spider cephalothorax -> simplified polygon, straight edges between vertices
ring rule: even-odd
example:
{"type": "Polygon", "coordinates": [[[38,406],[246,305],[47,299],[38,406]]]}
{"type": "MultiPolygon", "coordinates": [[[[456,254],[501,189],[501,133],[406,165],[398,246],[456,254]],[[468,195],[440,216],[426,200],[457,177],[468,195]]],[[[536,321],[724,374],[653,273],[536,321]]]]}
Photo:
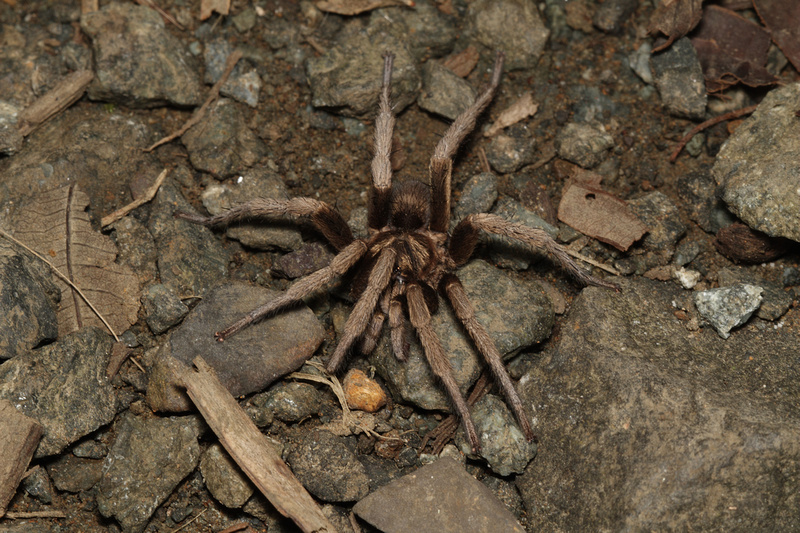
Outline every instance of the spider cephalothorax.
{"type": "Polygon", "coordinates": [[[532,440],[533,434],[522,404],[493,341],[479,322],[455,271],[470,258],[477,244],[480,231],[503,235],[549,252],[581,282],[615,288],[614,284],[595,278],[578,267],[561,246],[542,230],[510,222],[492,214],[473,214],[462,219],[449,235],[452,159],[459,145],[472,130],[479,115],[489,103],[499,83],[503,60],[502,54],[497,55],[490,85],[452,124],[437,144],[430,163],[430,186],[414,181],[393,185],[390,158],[394,119],[389,100],[393,55],[386,53],[378,116],[375,122],[375,153],[372,163],[372,183],[368,205],[368,238],[356,239],[340,214],[328,204],[311,198],[296,198],[288,200],[258,199],[234,207],[225,213],[210,218],[181,212],[177,216],[202,225],[215,225],[245,218],[307,217],[338,252],[329,265],[297,281],[282,295],[258,308],[215,335],[221,341],[258,319],[298,302],[314,291],[349,273],[353,274],[352,292],[357,299],[337,346],[327,365],[330,373],[337,370],[355,342],[360,340],[362,351],[369,353],[374,348],[385,321],[389,324],[393,349],[397,358],[404,361],[408,355],[407,321],[415,330],[432,370],[444,385],[461,419],[473,451],[478,451],[480,443],[465,401],[455,380],[450,362],[431,326],[431,315],[438,307],[440,293],[444,297],[486,361],[527,438],[532,440]]]}

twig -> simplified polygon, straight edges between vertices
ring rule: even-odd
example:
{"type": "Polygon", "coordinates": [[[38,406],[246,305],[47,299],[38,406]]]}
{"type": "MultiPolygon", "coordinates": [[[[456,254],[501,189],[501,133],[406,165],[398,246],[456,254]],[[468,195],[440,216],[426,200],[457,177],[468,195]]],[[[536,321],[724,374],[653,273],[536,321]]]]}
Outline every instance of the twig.
{"type": "Polygon", "coordinates": [[[245,531],[246,533],[255,532],[255,530],[251,527],[249,523],[245,522],[240,522],[230,526],[218,532],[219,533],[234,533],[240,531],[245,531]]]}
{"type": "Polygon", "coordinates": [[[44,518],[66,518],[66,514],[62,511],[35,511],[33,512],[7,512],[5,515],[6,518],[13,519],[44,518]]]}
{"type": "Polygon", "coordinates": [[[137,4],[147,7],[156,11],[168,22],[173,24],[183,32],[186,28],[181,24],[178,21],[162,8],[156,4],[151,0],[136,0],[137,4]]]}
{"type": "Polygon", "coordinates": [[[189,396],[230,456],[280,513],[292,519],[303,532],[332,533],[336,530],[316,503],[263,434],[259,430],[230,393],[220,382],[213,370],[201,357],[195,357],[194,362],[197,372],[177,362],[179,374],[189,396]]]}
{"type": "Polygon", "coordinates": [[[146,152],[150,152],[159,146],[175,139],[181,136],[204,117],[207,110],[214,102],[218,97],[221,86],[226,82],[236,64],[242,56],[242,52],[238,50],[234,50],[228,57],[225,69],[222,75],[212,88],[206,100],[203,104],[181,128],[175,132],[163,138],[144,150],[146,152]]]}
{"type": "Polygon", "coordinates": [[[100,226],[104,228],[127,215],[128,213],[153,199],[157,193],[160,187],[163,183],[168,173],[168,169],[164,169],[158,177],[154,184],[149,187],[143,196],[106,216],[102,217],[100,226]]]}
{"type": "Polygon", "coordinates": [[[173,530],[172,533],[176,533],[182,529],[186,528],[189,525],[195,521],[206,512],[207,512],[208,508],[205,508],[191,519],[187,521],[179,527],[173,530]]]}
{"type": "Polygon", "coordinates": [[[491,168],[488,161],[488,158],[484,149],[481,145],[478,149],[478,155],[483,171],[487,173],[491,172],[491,168]]]}
{"type": "Polygon", "coordinates": [[[617,270],[612,267],[608,266],[604,264],[591,259],[583,255],[566,247],[565,251],[570,255],[575,258],[594,266],[611,274],[617,276],[621,275],[617,270]]]}
{"type": "Polygon", "coordinates": [[[4,237],[14,243],[26,250],[48,265],[55,274],[80,295],[83,300],[103,323],[107,328],[117,342],[121,341],[110,325],[103,316],[94,306],[85,294],[66,276],[44,257],[26,245],[2,230],[0,230],[0,236],[4,237]]]}
{"type": "Polygon", "coordinates": [[[682,150],[689,141],[698,133],[720,122],[737,118],[744,115],[750,114],[755,111],[758,105],[753,105],[723,114],[708,120],[696,126],[685,136],[681,140],[673,152],[670,157],[670,162],[674,163],[682,150]]]}

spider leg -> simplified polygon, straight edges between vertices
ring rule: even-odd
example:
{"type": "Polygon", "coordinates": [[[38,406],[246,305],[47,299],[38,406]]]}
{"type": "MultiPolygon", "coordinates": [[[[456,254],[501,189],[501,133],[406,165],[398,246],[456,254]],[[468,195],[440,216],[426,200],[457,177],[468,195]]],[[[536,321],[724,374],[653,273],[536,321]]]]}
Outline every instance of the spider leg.
{"type": "Polygon", "coordinates": [[[362,241],[356,240],[345,248],[334,257],[329,265],[298,280],[290,286],[288,290],[269,302],[255,309],[233,324],[215,334],[216,339],[221,342],[240,330],[265,316],[297,302],[321,287],[330,283],[334,278],[347,272],[363,256],[367,249],[366,244],[362,241]]]}
{"type": "Polygon", "coordinates": [[[499,352],[495,344],[483,326],[478,322],[472,305],[460,280],[453,274],[446,274],[442,281],[442,285],[456,315],[462,323],[478,349],[487,362],[508,403],[512,409],[527,439],[532,440],[534,436],[520,398],[506,370],[499,352]]]}
{"type": "Polygon", "coordinates": [[[263,198],[255,199],[232,207],[219,215],[207,217],[200,215],[178,211],[173,216],[198,224],[209,226],[225,224],[239,220],[257,218],[274,218],[301,217],[308,218],[337,251],[341,251],[354,240],[351,230],[341,215],[331,206],[324,202],[310,198],[299,197],[286,200],[263,198]]]}
{"type": "Polygon", "coordinates": [[[374,146],[375,152],[371,167],[373,179],[368,205],[368,228],[377,230],[382,229],[389,221],[389,204],[391,192],[392,172],[390,158],[391,153],[392,137],[395,121],[390,105],[390,90],[391,74],[394,55],[386,51],[383,56],[384,60],[383,78],[379,102],[379,112],[375,122],[375,137],[374,146]]]}
{"type": "Polygon", "coordinates": [[[416,329],[426,357],[434,374],[442,381],[463,423],[467,438],[474,454],[480,451],[480,442],[470,414],[468,406],[455,380],[452,367],[430,323],[430,316],[421,287],[415,283],[409,283],[406,292],[409,314],[412,326],[416,329]]]}
{"type": "Polygon", "coordinates": [[[475,127],[477,118],[490,102],[499,84],[502,71],[504,55],[498,52],[495,60],[492,77],[489,87],[477,97],[474,103],[457,117],[441,138],[435,149],[429,166],[431,189],[431,217],[430,230],[446,233],[449,224],[450,212],[451,177],[452,173],[453,157],[459,146],[465,138],[475,127]]]}
{"type": "Polygon", "coordinates": [[[405,317],[403,313],[402,303],[400,299],[401,291],[398,285],[392,296],[389,306],[389,312],[388,312],[392,346],[394,355],[399,361],[403,362],[407,361],[410,347],[407,333],[405,317]]]}
{"type": "Polygon", "coordinates": [[[614,283],[593,276],[584,270],[567,254],[566,250],[543,230],[508,221],[496,215],[480,213],[467,216],[454,228],[448,251],[457,266],[464,264],[472,254],[478,241],[479,230],[516,239],[534,248],[543,249],[555,257],[563,268],[583,284],[607,287],[619,291],[619,286],[614,283]]]}
{"type": "Polygon", "coordinates": [[[365,331],[374,312],[379,299],[381,295],[391,281],[391,276],[397,254],[392,248],[385,248],[380,254],[370,273],[367,286],[356,303],[345,325],[344,333],[327,365],[327,370],[331,373],[335,373],[355,340],[365,331]]]}
{"type": "Polygon", "coordinates": [[[390,290],[385,290],[382,294],[378,305],[374,313],[370,322],[364,332],[361,341],[360,350],[362,354],[368,355],[376,348],[378,339],[382,330],[388,311],[391,294],[390,290]]]}

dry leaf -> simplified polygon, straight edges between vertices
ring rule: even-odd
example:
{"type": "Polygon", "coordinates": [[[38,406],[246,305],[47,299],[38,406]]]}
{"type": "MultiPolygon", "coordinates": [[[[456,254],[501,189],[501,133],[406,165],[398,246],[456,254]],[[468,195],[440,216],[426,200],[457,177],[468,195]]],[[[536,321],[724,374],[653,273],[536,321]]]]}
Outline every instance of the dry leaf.
{"type": "Polygon", "coordinates": [[[471,45],[462,51],[448,56],[442,60],[442,65],[454,72],[458,77],[466,78],[477,65],[479,58],[479,51],[473,46],[471,45]]]}
{"type": "MultiPolygon", "coordinates": [[[[126,266],[114,262],[117,255],[116,246],[110,238],[93,230],[86,210],[89,204],[87,195],[79,190],[75,184],[40,194],[28,205],[18,211],[14,225],[16,238],[40,254],[78,286],[108,322],[115,331],[124,331],[137,321],[139,306],[139,282],[133,271],[126,266]]],[[[57,316],[60,335],[65,335],[89,325],[104,327],[102,323],[81,298],[63,280],[57,279],[56,283],[61,290],[61,299],[57,316]]]]}
{"type": "Polygon", "coordinates": [[[315,0],[314,4],[319,10],[344,15],[355,15],[372,10],[384,7],[404,5],[410,7],[414,7],[416,3],[412,0],[315,0]]]}
{"type": "Polygon", "coordinates": [[[685,35],[698,24],[702,16],[702,6],[703,0],[663,0],[658,6],[652,15],[648,29],[651,34],[658,32],[665,34],[668,38],[666,42],[654,48],[652,52],[657,52],[668,47],[677,39],[685,35]]]}
{"type": "Polygon", "coordinates": [[[538,104],[533,103],[532,93],[526,93],[500,114],[495,122],[488,128],[484,134],[487,137],[491,137],[499,132],[503,129],[535,114],[538,109],[538,104]]]}
{"type": "Polygon", "coordinates": [[[200,20],[205,20],[209,18],[214,10],[221,15],[228,15],[230,8],[230,0],[201,0],[200,15],[200,20]]]}
{"type": "Polygon", "coordinates": [[[795,0],[752,0],[758,15],[771,34],[774,42],[796,69],[800,72],[800,3],[795,0]]]}
{"type": "Polygon", "coordinates": [[[558,218],[567,225],[587,235],[625,251],[636,241],[643,236],[647,229],[640,219],[634,215],[625,202],[600,189],[586,187],[576,183],[569,183],[564,191],[558,211],[558,218]]]}
{"type": "Polygon", "coordinates": [[[778,80],[766,70],[767,54],[770,44],[770,35],[763,27],[746,19],[734,12],[717,6],[712,5],[704,10],[702,21],[691,39],[704,73],[708,93],[717,92],[740,82],[752,87],[775,84],[778,80]]]}

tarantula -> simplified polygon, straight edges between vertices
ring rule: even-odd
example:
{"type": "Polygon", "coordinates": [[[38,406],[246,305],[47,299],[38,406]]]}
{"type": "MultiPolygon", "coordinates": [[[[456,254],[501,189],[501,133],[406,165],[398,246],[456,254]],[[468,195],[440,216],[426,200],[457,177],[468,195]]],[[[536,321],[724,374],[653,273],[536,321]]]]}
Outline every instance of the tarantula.
{"type": "Polygon", "coordinates": [[[464,217],[448,235],[453,157],[460,144],[475,126],[477,118],[490,102],[500,81],[503,62],[502,52],[497,54],[490,84],[467,110],[456,118],[436,146],[430,164],[430,187],[414,180],[393,185],[390,155],[395,119],[390,106],[390,89],[393,55],[387,52],[384,56],[384,69],[375,128],[374,157],[372,161],[372,184],[368,201],[368,238],[356,239],[341,215],[328,204],[311,198],[275,199],[256,199],[233,207],[224,213],[209,217],[179,212],[176,216],[208,227],[247,218],[306,217],[338,252],[329,265],[298,280],[282,295],[256,309],[215,335],[220,342],[259,319],[299,302],[311,293],[348,273],[353,273],[352,292],[356,301],[337,346],[327,365],[328,372],[336,372],[353,345],[360,339],[362,351],[369,353],[375,346],[384,323],[388,319],[393,352],[399,360],[406,361],[409,348],[406,332],[407,319],[416,332],[431,369],[444,385],[462,422],[472,449],[477,453],[480,443],[466,403],[455,380],[450,362],[431,325],[431,315],[437,311],[440,294],[444,296],[490,368],[526,437],[532,439],[533,433],[519,397],[493,341],[479,321],[455,270],[467,262],[477,245],[480,231],[511,237],[536,248],[544,248],[581,282],[615,288],[614,284],[596,278],[583,271],[545,231],[507,221],[493,214],[475,214],[464,217]]]}

